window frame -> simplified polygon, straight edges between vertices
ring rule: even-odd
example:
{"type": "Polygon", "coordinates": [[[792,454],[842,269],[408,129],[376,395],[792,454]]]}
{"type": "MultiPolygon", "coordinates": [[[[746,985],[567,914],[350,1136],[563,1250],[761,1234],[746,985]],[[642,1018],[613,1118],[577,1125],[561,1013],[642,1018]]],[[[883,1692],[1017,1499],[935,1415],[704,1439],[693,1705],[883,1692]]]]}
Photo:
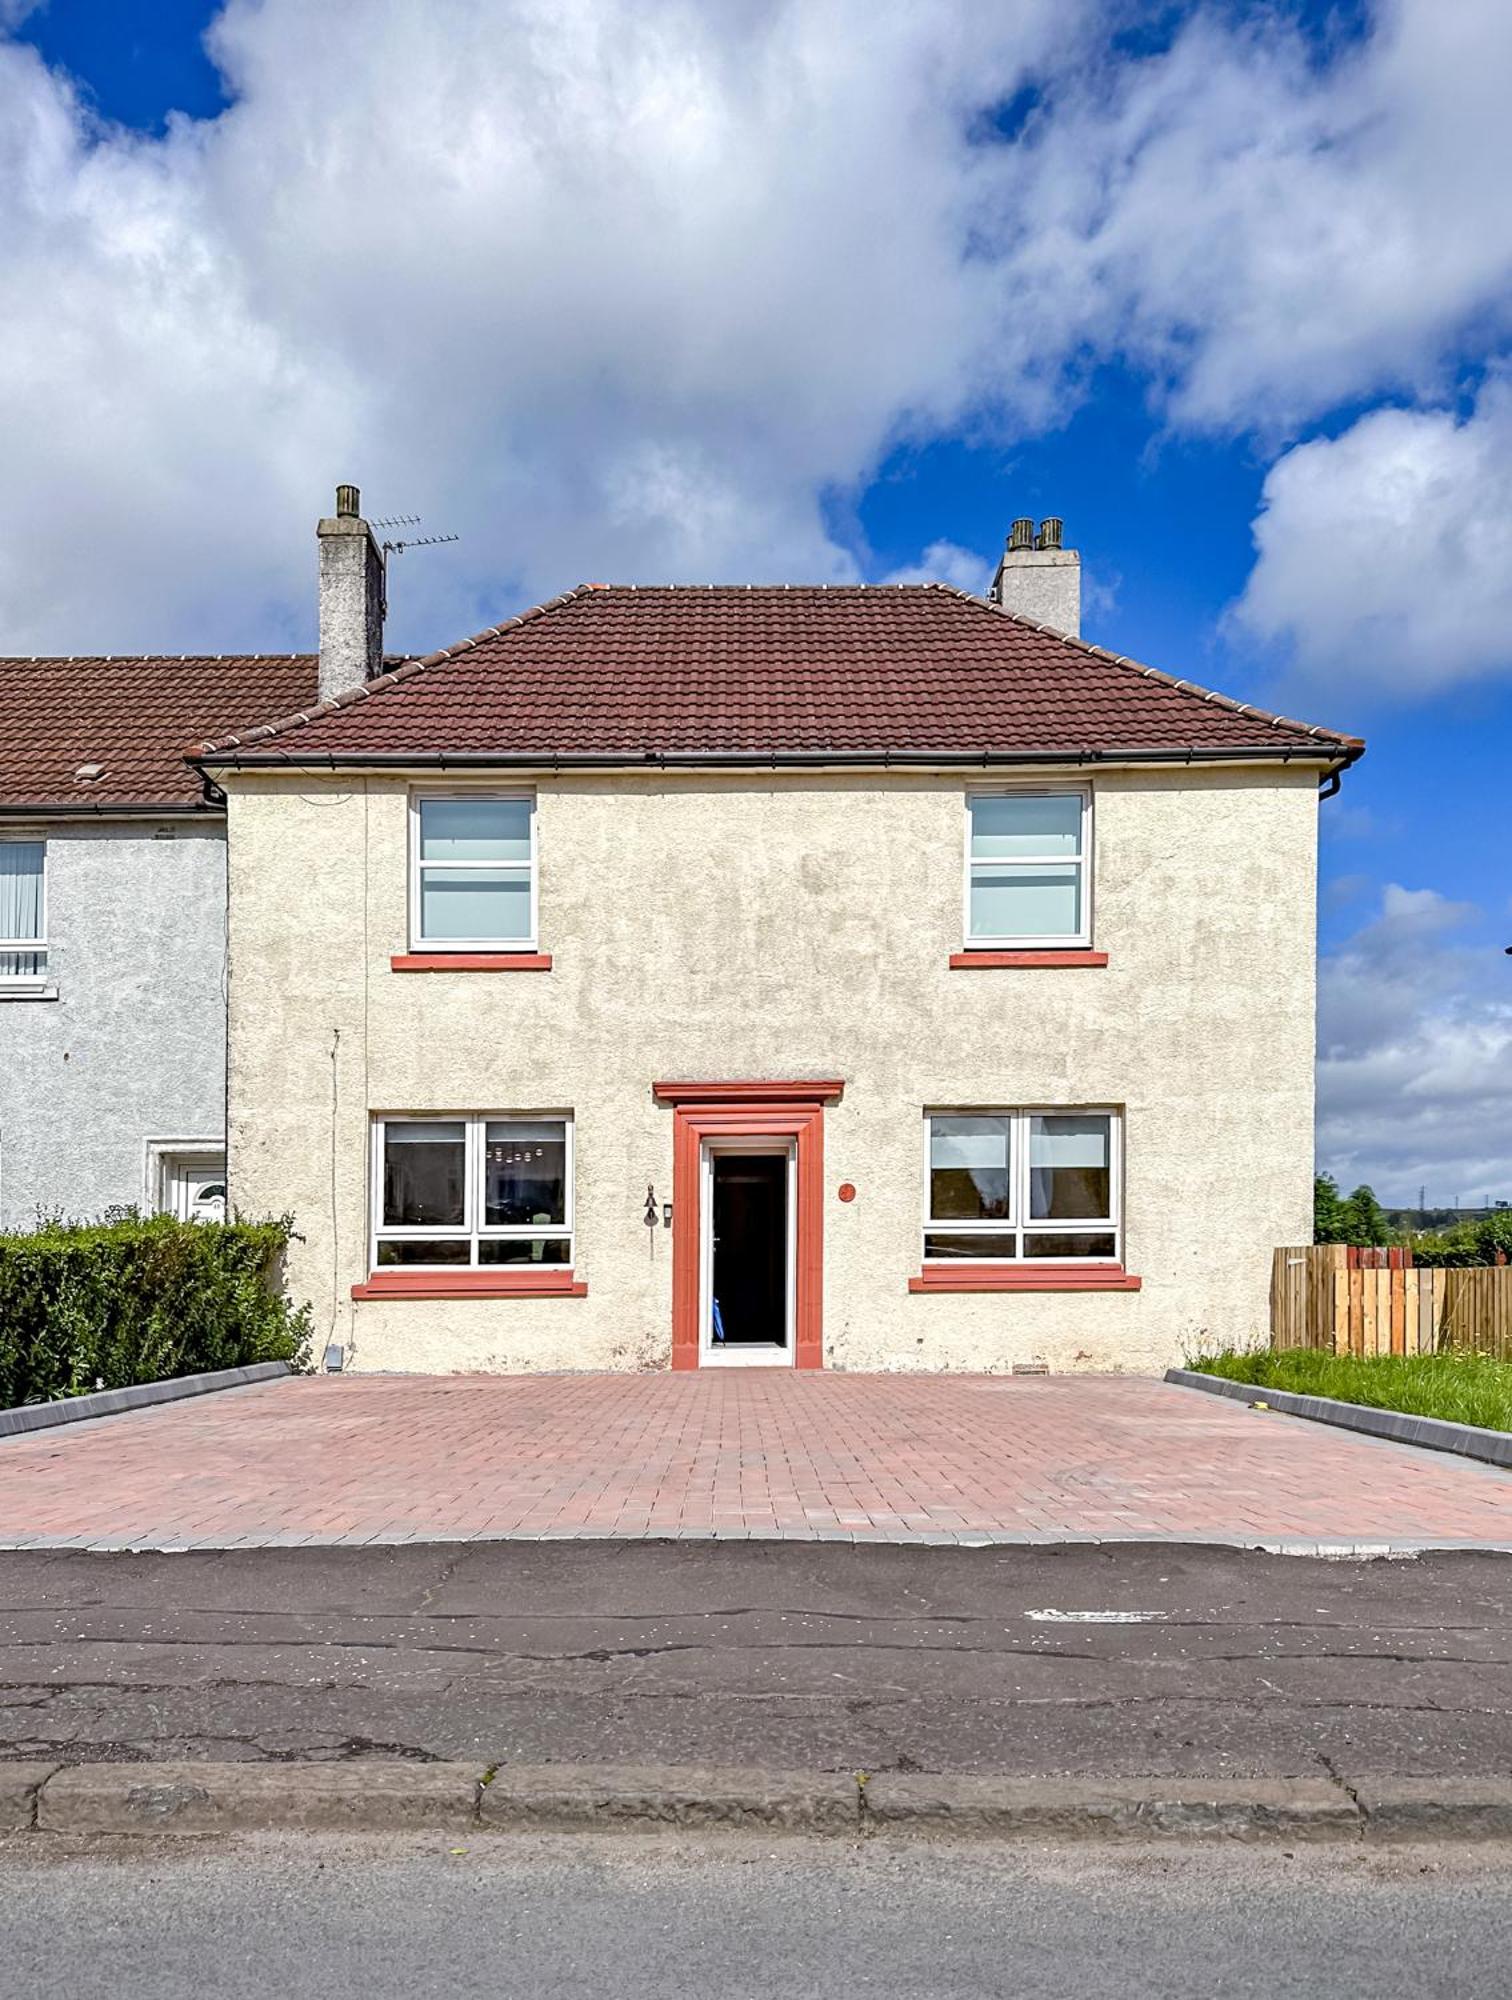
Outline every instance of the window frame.
{"type": "Polygon", "coordinates": [[[500,1274],[537,1267],[483,1264],[478,1255],[479,1243],[501,1241],[565,1240],[569,1249],[565,1263],[538,1266],[564,1278],[573,1270],[575,1258],[575,1137],[573,1113],[556,1110],[494,1110],[483,1112],[379,1112],[370,1115],[369,1272],[382,1275],[399,1272],[455,1274],[464,1271],[500,1274]],[[486,1127],[490,1122],[561,1122],[565,1139],[564,1220],[561,1224],[517,1224],[488,1226],[483,1222],[486,1127]],[[387,1225],[383,1219],[385,1136],[388,1125],[444,1122],[464,1125],[464,1222],[459,1225],[387,1225]],[[378,1262],[381,1241],[432,1241],[467,1242],[470,1254],[466,1263],[431,1262],[384,1266],[378,1262]]]}
{"type": "Polygon", "coordinates": [[[1023,1105],[1019,1106],[930,1106],[923,1111],[922,1268],[947,1271],[965,1262],[991,1264],[1006,1270],[1056,1270],[1073,1265],[1123,1268],[1124,1117],[1121,1107],[1104,1104],[1023,1105]],[[1109,1217],[1042,1220],[1030,1216],[1031,1122],[1035,1117],[1106,1117],[1109,1127],[1109,1217]],[[1010,1120],[1010,1213],[1008,1218],[942,1219],[932,1216],[932,1121],[952,1117],[996,1117],[1010,1120]],[[1068,1258],[1026,1255],[1023,1242],[1027,1236],[1112,1234],[1112,1255],[1068,1258]],[[1007,1257],[987,1251],[969,1260],[931,1256],[927,1248],[930,1235],[1014,1236],[1019,1254],[1007,1257]]]}
{"type": "Polygon", "coordinates": [[[527,788],[483,791],[471,786],[427,786],[410,791],[408,805],[408,936],[410,952],[430,955],[443,953],[504,955],[513,953],[530,954],[537,952],[539,931],[538,882],[537,793],[527,788]],[[517,938],[428,938],[423,931],[422,875],[428,867],[479,871],[518,871],[522,866],[528,870],[529,900],[529,936],[517,938]],[[469,861],[426,861],[422,859],[422,806],[428,802],[448,802],[461,799],[477,802],[520,802],[527,806],[530,850],[527,862],[469,861]]]}
{"type": "Polygon", "coordinates": [[[34,972],[0,972],[0,988],[10,992],[29,993],[46,986],[50,976],[51,957],[48,936],[48,854],[49,842],[44,835],[8,832],[0,834],[0,844],[36,847],[41,851],[39,933],[29,940],[0,938],[0,959],[11,954],[35,956],[40,962],[34,972]]]}
{"type": "Polygon", "coordinates": [[[1093,935],[1093,858],[1094,818],[1093,787],[1089,784],[997,784],[968,786],[964,800],[964,833],[962,930],[964,951],[1040,950],[1045,951],[1090,949],[1093,935]],[[973,804],[976,799],[1006,797],[1033,798],[1070,796],[1081,800],[1079,847],[1076,855],[1007,856],[1007,866],[1022,869],[1051,865],[1063,866],[1072,860],[1079,870],[1081,927],[1074,933],[1057,934],[1033,933],[978,935],[972,931],[972,890],[976,868],[1004,865],[1004,857],[973,857],[973,804]]]}

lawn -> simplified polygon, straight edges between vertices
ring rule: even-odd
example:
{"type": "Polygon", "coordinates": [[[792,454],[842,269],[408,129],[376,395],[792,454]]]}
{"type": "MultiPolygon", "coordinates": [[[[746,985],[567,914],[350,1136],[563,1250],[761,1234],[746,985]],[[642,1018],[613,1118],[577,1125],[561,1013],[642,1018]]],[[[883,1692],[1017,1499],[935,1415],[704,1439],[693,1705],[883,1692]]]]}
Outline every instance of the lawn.
{"type": "Polygon", "coordinates": [[[1278,1350],[1225,1350],[1188,1359],[1188,1368],[1254,1386],[1324,1397],[1504,1431],[1512,1430],[1512,1363],[1470,1353],[1448,1353],[1422,1356],[1340,1357],[1321,1351],[1297,1348],[1278,1350]]]}

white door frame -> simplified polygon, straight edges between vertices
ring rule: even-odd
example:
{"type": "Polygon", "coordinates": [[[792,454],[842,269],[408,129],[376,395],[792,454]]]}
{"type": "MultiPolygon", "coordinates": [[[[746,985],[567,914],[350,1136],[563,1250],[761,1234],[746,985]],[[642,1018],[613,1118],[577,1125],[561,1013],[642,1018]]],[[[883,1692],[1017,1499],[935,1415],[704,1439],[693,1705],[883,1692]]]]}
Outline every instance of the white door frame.
{"type": "MultiPolygon", "coordinates": [[[[226,1175],[226,1143],[224,1139],[149,1139],[146,1144],[144,1184],[144,1207],[149,1212],[172,1214],[187,1220],[187,1181],[196,1176],[224,1180],[226,1175]]],[[[229,1220],[228,1204],[224,1213],[229,1220]]]]}
{"type": "Polygon", "coordinates": [[[700,1145],[699,1367],[794,1366],[796,1333],[797,1208],[797,1141],[791,1138],[735,1135],[705,1137],[700,1145]],[[785,1248],[785,1343],[739,1344],[728,1346],[714,1342],[712,1320],[713,1208],[713,1160],[715,1153],[738,1156],[776,1154],[786,1159],[785,1248]]]}

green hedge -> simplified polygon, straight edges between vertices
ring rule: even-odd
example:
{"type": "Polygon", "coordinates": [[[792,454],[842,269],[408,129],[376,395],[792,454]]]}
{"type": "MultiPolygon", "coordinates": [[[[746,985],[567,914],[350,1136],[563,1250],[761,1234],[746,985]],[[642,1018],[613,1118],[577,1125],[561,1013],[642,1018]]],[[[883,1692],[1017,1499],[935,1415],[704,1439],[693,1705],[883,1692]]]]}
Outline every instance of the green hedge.
{"type": "Polygon", "coordinates": [[[0,1235],[0,1408],[268,1360],[308,1365],[309,1307],[294,1310],[283,1297],[282,1274],[291,1221],[215,1224],[128,1213],[95,1224],[45,1223],[33,1233],[0,1235]]]}

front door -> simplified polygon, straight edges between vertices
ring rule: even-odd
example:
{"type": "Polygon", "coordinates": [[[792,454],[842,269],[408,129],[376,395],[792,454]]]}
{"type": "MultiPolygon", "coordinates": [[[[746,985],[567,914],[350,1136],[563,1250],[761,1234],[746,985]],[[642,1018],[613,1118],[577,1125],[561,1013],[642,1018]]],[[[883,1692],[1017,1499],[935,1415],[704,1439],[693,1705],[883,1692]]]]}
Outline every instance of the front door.
{"type": "Polygon", "coordinates": [[[746,1141],[704,1146],[705,1279],[702,1303],[702,1356],[708,1363],[732,1365],[791,1365],[793,1340],[795,1150],[791,1143],[746,1141]]]}
{"type": "Polygon", "coordinates": [[[226,1161],[224,1152],[197,1148],[190,1152],[165,1154],[161,1159],[159,1209],[182,1220],[221,1222],[226,1220],[226,1161]]]}

